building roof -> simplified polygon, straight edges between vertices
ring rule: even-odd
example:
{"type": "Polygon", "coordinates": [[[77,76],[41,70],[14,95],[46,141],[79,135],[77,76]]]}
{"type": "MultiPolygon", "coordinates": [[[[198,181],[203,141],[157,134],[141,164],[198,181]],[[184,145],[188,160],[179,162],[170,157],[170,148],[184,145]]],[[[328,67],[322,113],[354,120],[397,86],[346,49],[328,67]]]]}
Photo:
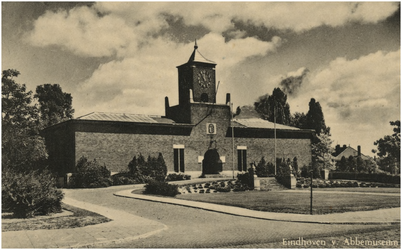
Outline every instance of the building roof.
{"type": "Polygon", "coordinates": [[[190,57],[188,61],[188,63],[193,62],[199,62],[211,64],[216,64],[216,63],[204,57],[198,50],[197,41],[195,41],[194,50],[190,57]]]}
{"type": "MultiPolygon", "coordinates": [[[[334,161],[340,161],[344,156],[347,160],[350,156],[358,156],[358,151],[353,148],[349,146],[332,159],[336,160],[334,161]]],[[[361,154],[362,159],[366,160],[370,159],[370,157],[365,155],[361,154]]]]}
{"type": "Polygon", "coordinates": [[[234,127],[253,128],[254,128],[274,129],[275,128],[281,130],[301,130],[301,129],[294,127],[284,125],[280,124],[275,124],[266,120],[259,118],[251,118],[247,119],[234,119],[233,124],[234,127]]]}
{"type": "Polygon", "coordinates": [[[129,122],[144,123],[175,124],[173,120],[159,116],[153,115],[136,114],[118,113],[93,112],[86,115],[81,116],[75,119],[75,120],[79,120],[102,121],[110,121],[129,122]]]}
{"type": "MultiPolygon", "coordinates": [[[[153,115],[137,114],[117,113],[93,112],[76,118],[73,120],[98,121],[107,121],[126,122],[139,123],[162,124],[177,124],[174,120],[167,118],[159,116],[153,115]]],[[[248,128],[255,128],[270,129],[274,129],[274,123],[264,120],[260,118],[250,118],[246,119],[233,119],[233,127],[248,128]]],[[[280,124],[276,124],[276,129],[281,130],[300,130],[299,128],[293,127],[288,126],[280,124]]]]}

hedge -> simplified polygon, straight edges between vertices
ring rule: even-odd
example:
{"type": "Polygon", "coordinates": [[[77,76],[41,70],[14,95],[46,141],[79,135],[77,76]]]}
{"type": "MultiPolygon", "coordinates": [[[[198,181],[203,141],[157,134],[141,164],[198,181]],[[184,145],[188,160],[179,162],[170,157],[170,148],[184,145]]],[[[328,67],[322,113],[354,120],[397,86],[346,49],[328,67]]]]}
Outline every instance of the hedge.
{"type": "Polygon", "coordinates": [[[382,173],[375,173],[373,174],[363,173],[343,172],[330,172],[329,175],[329,179],[337,179],[356,180],[368,182],[376,182],[385,183],[400,184],[400,176],[398,175],[390,175],[382,173]]]}
{"type": "Polygon", "coordinates": [[[170,184],[163,182],[155,180],[149,180],[149,182],[145,185],[145,189],[144,194],[154,194],[158,195],[169,196],[173,197],[179,194],[178,187],[178,185],[170,184]]]}

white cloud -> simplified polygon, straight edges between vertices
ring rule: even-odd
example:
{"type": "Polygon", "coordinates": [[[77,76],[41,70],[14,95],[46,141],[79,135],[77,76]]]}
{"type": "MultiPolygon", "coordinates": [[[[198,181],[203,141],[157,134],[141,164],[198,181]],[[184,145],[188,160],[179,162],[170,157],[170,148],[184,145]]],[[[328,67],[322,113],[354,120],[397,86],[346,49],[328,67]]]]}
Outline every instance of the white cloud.
{"type": "MultiPolygon", "coordinates": [[[[177,71],[174,67],[187,62],[193,50],[194,43],[180,45],[170,42],[163,38],[151,40],[134,55],[120,60],[111,61],[102,65],[93,73],[91,77],[81,84],[78,95],[77,101],[82,100],[78,104],[81,112],[101,111],[102,108],[109,111],[138,113],[159,114],[163,113],[164,96],[169,96],[171,106],[178,102],[177,71]]],[[[199,51],[207,58],[215,61],[219,65],[218,79],[225,81],[233,67],[234,67],[247,58],[254,56],[263,56],[280,46],[280,38],[274,38],[272,42],[263,42],[254,38],[234,39],[227,43],[222,35],[208,34],[198,41],[199,51]],[[215,46],[205,46],[213,43],[215,46]]]]}
{"type": "Polygon", "coordinates": [[[321,103],[327,126],[330,126],[333,136],[342,143],[346,143],[352,141],[363,141],[368,145],[372,145],[373,142],[386,134],[383,128],[387,127],[389,121],[400,119],[400,50],[389,52],[380,51],[364,56],[354,60],[348,60],[344,58],[337,58],[324,67],[314,72],[312,72],[307,82],[304,82],[297,98],[290,98],[289,102],[293,112],[298,111],[307,112],[309,99],[314,98],[321,103]]]}
{"type": "Polygon", "coordinates": [[[52,12],[48,11],[42,16],[37,19],[34,24],[34,28],[27,38],[33,45],[40,46],[58,45],[66,48],[78,55],[98,57],[111,56],[130,46],[137,47],[136,43],[138,34],[135,33],[133,29],[127,26],[124,19],[108,15],[101,17],[98,16],[95,10],[84,6],[73,9],[69,11],[63,10],[56,12],[52,12]]]}
{"type": "Polygon", "coordinates": [[[33,44],[39,46],[60,45],[70,50],[78,55],[98,57],[117,55],[121,57],[136,53],[143,43],[147,43],[164,28],[168,28],[167,17],[181,18],[186,25],[203,26],[212,33],[221,34],[226,31],[236,34],[245,35],[242,31],[234,29],[233,21],[241,21],[253,24],[258,26],[262,25],[268,28],[287,29],[300,32],[324,25],[333,26],[340,26],[352,21],[369,22],[373,23],[383,20],[397,10],[398,2],[380,3],[373,2],[363,3],[348,3],[344,2],[330,3],[301,3],[295,2],[289,3],[255,2],[251,3],[243,2],[212,2],[208,3],[194,2],[181,3],[159,2],[99,2],[90,7],[82,6],[67,11],[62,9],[56,12],[47,12],[35,21],[34,28],[27,38],[33,44]]]}

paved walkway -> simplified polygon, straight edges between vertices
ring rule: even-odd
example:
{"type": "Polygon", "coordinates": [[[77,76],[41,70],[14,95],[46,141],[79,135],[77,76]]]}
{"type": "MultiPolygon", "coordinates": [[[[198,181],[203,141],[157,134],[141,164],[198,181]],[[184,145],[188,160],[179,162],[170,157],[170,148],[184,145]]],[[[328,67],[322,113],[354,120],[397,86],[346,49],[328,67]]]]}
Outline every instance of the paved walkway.
{"type": "MultiPolygon", "coordinates": [[[[381,209],[372,211],[364,211],[317,215],[282,213],[277,213],[261,211],[257,211],[244,208],[235,207],[215,204],[193,201],[171,198],[138,194],[133,194],[131,189],[120,191],[115,193],[116,196],[166,203],[196,208],[228,214],[253,218],[277,221],[279,221],[313,223],[328,224],[389,224],[400,223],[400,208],[381,209]]],[[[387,194],[377,193],[353,192],[353,194],[399,196],[399,194],[395,194],[385,193],[387,194]]],[[[306,192],[308,191],[287,190],[282,192],[306,192]]],[[[339,192],[337,191],[313,191],[316,192],[339,192]]],[[[339,193],[351,194],[351,192],[341,192],[339,193]]]]}
{"type": "MultiPolygon", "coordinates": [[[[92,204],[71,199],[67,197],[62,200],[65,203],[77,207],[95,212],[111,219],[113,221],[96,225],[77,228],[50,230],[35,230],[4,232],[2,234],[2,248],[75,248],[94,247],[99,248],[107,244],[116,243],[120,243],[137,239],[145,238],[167,229],[166,226],[160,223],[124,212],[92,204]]],[[[67,196],[70,190],[64,190],[67,196]]]]}
{"type": "MultiPolygon", "coordinates": [[[[2,248],[76,248],[91,247],[100,248],[103,246],[110,246],[111,243],[122,243],[151,236],[167,229],[166,225],[121,211],[76,200],[69,198],[69,193],[75,190],[64,190],[65,194],[64,203],[77,207],[95,212],[112,219],[111,222],[85,227],[68,229],[23,231],[7,232],[2,233],[2,248]]],[[[126,186],[127,190],[121,191],[116,190],[116,196],[180,205],[228,214],[246,217],[277,221],[287,221],[311,223],[332,224],[391,224],[400,222],[400,208],[386,209],[373,211],[357,212],[351,212],[339,214],[319,215],[303,215],[254,211],[248,209],[183,200],[161,197],[140,195],[131,193],[132,189],[140,188],[144,185],[131,185],[126,186]]],[[[180,184],[209,181],[203,178],[202,180],[180,181],[180,184]]],[[[110,189],[120,189],[123,187],[110,187],[110,189]]]]}

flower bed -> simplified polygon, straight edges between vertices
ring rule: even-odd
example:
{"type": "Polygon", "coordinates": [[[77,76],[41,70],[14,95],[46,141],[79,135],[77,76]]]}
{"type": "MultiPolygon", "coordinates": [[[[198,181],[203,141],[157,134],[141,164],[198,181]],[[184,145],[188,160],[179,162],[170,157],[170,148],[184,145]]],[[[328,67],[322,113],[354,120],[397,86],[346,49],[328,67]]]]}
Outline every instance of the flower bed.
{"type": "MultiPolygon", "coordinates": [[[[348,187],[385,187],[400,188],[400,184],[385,183],[369,182],[365,182],[349,180],[326,180],[314,179],[312,184],[313,188],[327,188],[348,187]]],[[[296,187],[299,188],[310,188],[310,179],[299,178],[297,181],[296,187]]]]}
{"type": "Polygon", "coordinates": [[[222,181],[210,182],[194,184],[179,186],[179,193],[182,194],[196,193],[201,194],[217,193],[224,192],[233,192],[244,191],[249,190],[249,187],[243,184],[239,181],[235,181],[232,180],[228,181],[222,181]]]}

